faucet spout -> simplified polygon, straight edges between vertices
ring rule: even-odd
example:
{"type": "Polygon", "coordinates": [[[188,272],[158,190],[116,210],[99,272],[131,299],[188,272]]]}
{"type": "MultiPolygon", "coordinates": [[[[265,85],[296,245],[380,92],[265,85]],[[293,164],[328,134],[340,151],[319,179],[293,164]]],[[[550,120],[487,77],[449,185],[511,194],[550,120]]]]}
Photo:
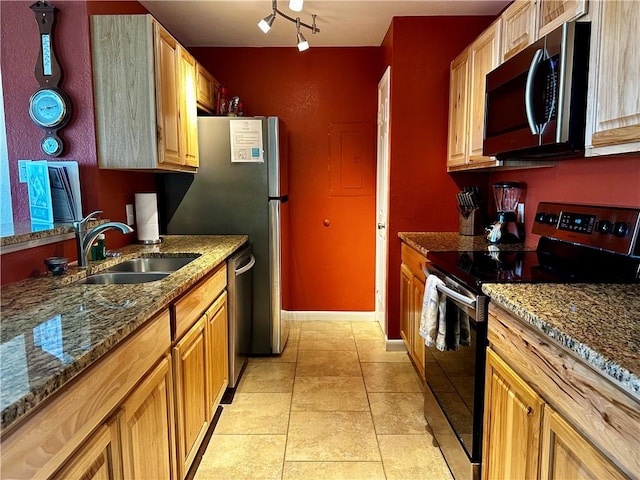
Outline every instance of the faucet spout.
{"type": "Polygon", "coordinates": [[[129,225],[119,222],[109,222],[95,226],[93,229],[87,231],[86,226],[87,222],[100,212],[94,212],[82,220],[74,224],[76,232],[76,242],[78,250],[78,268],[87,268],[88,264],[88,254],[91,246],[97,238],[99,234],[111,229],[117,229],[125,234],[135,232],[129,225]]]}

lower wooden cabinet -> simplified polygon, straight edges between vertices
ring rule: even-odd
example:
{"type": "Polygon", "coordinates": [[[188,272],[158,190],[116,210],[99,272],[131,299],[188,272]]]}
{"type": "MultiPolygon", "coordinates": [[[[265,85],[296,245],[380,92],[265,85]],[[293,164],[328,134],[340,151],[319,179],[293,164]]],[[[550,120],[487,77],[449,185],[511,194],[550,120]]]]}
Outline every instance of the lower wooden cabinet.
{"type": "Polygon", "coordinates": [[[400,324],[401,336],[410,355],[421,376],[424,377],[425,348],[424,339],[419,335],[419,330],[424,293],[425,274],[422,270],[427,261],[423,255],[404,243],[401,246],[401,291],[400,314],[400,324]]]}
{"type": "Polygon", "coordinates": [[[205,314],[194,325],[174,347],[172,353],[175,378],[174,382],[175,392],[178,464],[178,475],[180,479],[186,476],[209,425],[209,412],[207,376],[206,333],[207,319],[205,314]]]}
{"type": "Polygon", "coordinates": [[[540,479],[545,480],[584,479],[623,479],[627,477],[606,458],[600,451],[595,448],[553,409],[547,406],[544,413],[540,479]]]}
{"type": "Polygon", "coordinates": [[[100,427],[63,469],[54,476],[55,480],[77,479],[88,480],[118,480],[123,479],[120,460],[118,427],[115,421],[100,427]]]}
{"type": "Polygon", "coordinates": [[[209,401],[209,419],[211,419],[215,413],[216,409],[222,398],[228,385],[229,378],[228,359],[228,332],[227,293],[223,292],[220,296],[206,312],[207,322],[207,355],[209,378],[207,384],[209,387],[208,395],[209,401]]]}
{"type": "Polygon", "coordinates": [[[482,479],[537,479],[548,480],[640,478],[640,403],[614,385],[587,365],[553,342],[546,336],[492,303],[489,308],[488,338],[490,345],[487,351],[482,472],[482,479]]]}
{"type": "Polygon", "coordinates": [[[482,478],[486,480],[493,479],[536,479],[539,462],[541,420],[544,404],[540,396],[532,389],[492,350],[488,348],[487,353],[485,393],[485,406],[482,478]]]}
{"type": "Polygon", "coordinates": [[[176,470],[173,410],[173,398],[171,372],[171,364],[167,356],[159,364],[134,391],[123,404],[117,418],[121,437],[123,473],[125,479],[167,479],[176,477],[176,470]]]}

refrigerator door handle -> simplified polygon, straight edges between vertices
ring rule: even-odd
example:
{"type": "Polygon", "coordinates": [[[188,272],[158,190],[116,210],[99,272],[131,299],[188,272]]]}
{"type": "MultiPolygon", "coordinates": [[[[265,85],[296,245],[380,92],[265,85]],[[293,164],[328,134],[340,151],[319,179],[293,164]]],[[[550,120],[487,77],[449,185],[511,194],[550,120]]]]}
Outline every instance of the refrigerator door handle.
{"type": "Polygon", "coordinates": [[[255,264],[256,260],[253,254],[250,254],[250,258],[249,262],[245,265],[235,270],[235,276],[239,276],[243,274],[252,269],[255,264]]]}

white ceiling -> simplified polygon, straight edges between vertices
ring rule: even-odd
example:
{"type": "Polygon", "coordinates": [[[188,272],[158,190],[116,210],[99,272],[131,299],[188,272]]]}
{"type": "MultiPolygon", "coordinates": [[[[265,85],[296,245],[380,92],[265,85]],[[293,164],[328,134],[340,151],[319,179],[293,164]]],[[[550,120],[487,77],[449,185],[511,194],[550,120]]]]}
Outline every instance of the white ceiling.
{"type": "MultiPolygon", "coordinates": [[[[311,46],[380,46],[393,17],[401,16],[468,15],[497,15],[511,0],[305,0],[303,11],[298,13],[288,10],[288,0],[278,0],[278,9],[290,16],[300,16],[302,22],[311,24],[311,14],[317,14],[317,26],[321,31],[313,36],[308,29],[301,29],[311,46]]],[[[278,16],[268,34],[261,33],[256,24],[271,12],[271,0],[139,0],[184,46],[294,46],[296,42],[296,30],[294,24],[278,16]]]]}

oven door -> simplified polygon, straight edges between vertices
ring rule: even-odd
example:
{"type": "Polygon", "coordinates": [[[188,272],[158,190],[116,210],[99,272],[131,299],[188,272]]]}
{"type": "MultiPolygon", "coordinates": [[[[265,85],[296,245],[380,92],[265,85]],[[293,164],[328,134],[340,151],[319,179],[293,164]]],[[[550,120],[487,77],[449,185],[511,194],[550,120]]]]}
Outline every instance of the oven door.
{"type": "MultiPolygon", "coordinates": [[[[445,282],[445,286],[438,290],[446,299],[446,314],[447,332],[453,332],[455,323],[468,320],[471,340],[469,346],[460,346],[458,350],[440,351],[435,348],[428,348],[425,355],[425,372],[426,382],[457,438],[471,464],[478,468],[481,461],[482,430],[484,392],[485,354],[487,343],[486,301],[487,297],[475,294],[438,270],[429,267],[425,274],[435,274],[445,282]]],[[[442,449],[446,447],[440,441],[442,449]]]]}

